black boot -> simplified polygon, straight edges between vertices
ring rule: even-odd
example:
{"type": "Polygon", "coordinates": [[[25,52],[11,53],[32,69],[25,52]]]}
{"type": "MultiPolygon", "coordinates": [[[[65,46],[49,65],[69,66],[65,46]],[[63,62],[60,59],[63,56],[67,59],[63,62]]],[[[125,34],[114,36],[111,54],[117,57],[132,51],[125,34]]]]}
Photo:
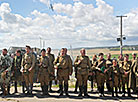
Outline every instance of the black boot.
{"type": "Polygon", "coordinates": [[[105,96],[104,93],[104,84],[101,89],[101,93],[103,97],[105,96]]]}
{"type": "Polygon", "coordinates": [[[66,85],[65,83],[64,88],[64,90],[67,97],[69,97],[68,90],[68,84],[66,85]]]}
{"type": "Polygon", "coordinates": [[[25,82],[22,82],[22,92],[25,93],[25,82]]]}
{"type": "Polygon", "coordinates": [[[45,95],[44,88],[44,86],[41,86],[42,91],[43,95],[45,95]]]}
{"type": "Polygon", "coordinates": [[[117,87],[115,87],[116,98],[117,97],[118,97],[117,87]]]}
{"type": "Polygon", "coordinates": [[[114,89],[112,87],[112,97],[114,97],[114,89]]]}
{"type": "Polygon", "coordinates": [[[63,96],[63,85],[59,85],[60,95],[58,96],[63,96]]]}
{"type": "Polygon", "coordinates": [[[79,95],[77,96],[82,97],[82,86],[79,86],[79,95]]]}
{"type": "Polygon", "coordinates": [[[9,96],[10,94],[10,85],[8,85],[7,90],[9,96]]]}
{"type": "Polygon", "coordinates": [[[93,92],[93,77],[91,80],[91,92],[93,92]]]}
{"type": "Polygon", "coordinates": [[[85,97],[89,97],[88,93],[87,92],[87,86],[84,86],[84,95],[85,97]]]}
{"type": "Polygon", "coordinates": [[[30,94],[29,90],[29,86],[26,86],[27,93],[25,94],[28,95],[30,94]]]}
{"type": "Polygon", "coordinates": [[[122,89],[123,93],[122,97],[125,97],[125,92],[126,94],[125,90],[125,86],[123,86],[122,89]]]}
{"type": "Polygon", "coordinates": [[[32,95],[33,88],[33,84],[31,84],[30,87],[30,95],[32,95]]]}
{"type": "Polygon", "coordinates": [[[74,93],[78,94],[77,93],[78,85],[78,81],[76,81],[74,93]]]}
{"type": "Polygon", "coordinates": [[[48,85],[45,85],[45,90],[44,88],[45,92],[45,95],[48,96],[49,96],[48,89],[48,85]]]}
{"type": "Polygon", "coordinates": [[[17,88],[17,82],[15,80],[14,85],[15,89],[14,93],[18,93],[17,88]]]}
{"type": "Polygon", "coordinates": [[[130,88],[127,89],[128,93],[128,97],[133,97],[131,95],[130,88]]]}
{"type": "Polygon", "coordinates": [[[50,81],[49,84],[49,92],[53,92],[52,87],[52,81],[50,81]]]}

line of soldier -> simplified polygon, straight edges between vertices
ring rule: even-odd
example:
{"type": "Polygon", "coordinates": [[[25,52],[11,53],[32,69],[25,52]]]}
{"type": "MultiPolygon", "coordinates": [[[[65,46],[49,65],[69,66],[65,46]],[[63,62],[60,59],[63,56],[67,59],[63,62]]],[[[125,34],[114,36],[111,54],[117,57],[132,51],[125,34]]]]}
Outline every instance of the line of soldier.
{"type": "MultiPolygon", "coordinates": [[[[47,48],[47,51],[44,49],[41,50],[41,55],[37,60],[36,54],[32,51],[30,46],[26,46],[26,52],[22,57],[21,55],[21,51],[19,50],[16,51],[16,55],[13,59],[13,61],[12,61],[10,56],[7,55],[7,49],[3,49],[0,58],[0,83],[2,91],[2,94],[5,95],[10,94],[10,84],[11,80],[14,80],[15,92],[15,93],[19,92],[17,90],[17,82],[21,80],[22,86],[22,91],[27,95],[32,95],[33,87],[33,80],[34,76],[35,68],[37,65],[39,67],[38,74],[38,80],[41,84],[41,87],[43,95],[49,96],[49,92],[48,87],[50,87],[51,92],[52,82],[55,78],[55,69],[57,69],[57,79],[59,82],[59,89],[60,95],[58,96],[63,96],[64,91],[67,97],[69,97],[68,89],[69,87],[68,81],[73,72],[73,63],[71,57],[67,54],[67,50],[66,48],[62,48],[60,52],[60,55],[55,59],[53,54],[51,54],[51,47],[47,48]],[[26,89],[27,92],[25,92],[25,87],[26,89]]],[[[99,53],[98,57],[100,58],[98,60],[96,55],[93,55],[93,57],[91,61],[87,55],[86,57],[86,53],[85,49],[81,49],[80,51],[80,55],[76,57],[74,63],[75,75],[77,80],[76,82],[75,93],[77,90],[77,85],[79,88],[79,92],[78,96],[81,98],[84,92],[84,97],[89,97],[87,90],[88,85],[87,84],[88,79],[92,80],[91,81],[92,87],[93,89],[93,81],[95,80],[99,94],[100,98],[104,96],[104,83],[106,83],[107,89],[111,92],[113,97],[114,97],[114,91],[116,95],[118,98],[118,89],[122,88],[123,94],[122,96],[125,96],[126,90],[125,92],[125,87],[127,84],[127,92],[129,97],[131,97],[131,94],[130,89],[136,90],[137,95],[138,93],[138,60],[135,53],[133,54],[133,58],[130,62],[129,60],[129,56],[127,53],[124,58],[120,54],[119,60],[115,59],[111,59],[111,54],[109,53],[106,60],[104,59],[104,55],[103,53],[99,53]]]]}

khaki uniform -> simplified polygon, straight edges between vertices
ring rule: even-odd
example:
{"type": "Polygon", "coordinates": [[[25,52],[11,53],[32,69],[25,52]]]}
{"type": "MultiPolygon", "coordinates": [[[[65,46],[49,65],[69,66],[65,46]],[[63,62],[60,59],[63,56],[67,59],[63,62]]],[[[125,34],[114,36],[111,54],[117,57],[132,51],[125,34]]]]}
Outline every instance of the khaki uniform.
{"type": "Polygon", "coordinates": [[[13,72],[13,80],[17,81],[21,81],[22,79],[22,73],[20,72],[21,68],[22,57],[21,56],[17,57],[19,56],[15,56],[13,60],[12,70],[13,72]]]}
{"type": "Polygon", "coordinates": [[[88,56],[77,56],[77,57],[74,63],[75,67],[77,67],[77,75],[78,85],[81,86],[84,84],[85,87],[87,84],[89,70],[91,66],[90,61],[88,56]],[[78,62],[80,59],[81,63],[79,64],[78,62]]]}
{"type": "Polygon", "coordinates": [[[39,63],[43,63],[42,64],[39,68],[39,73],[38,77],[39,75],[39,80],[41,84],[41,86],[44,86],[44,84],[48,85],[50,80],[50,76],[49,75],[52,71],[49,59],[47,56],[43,57],[41,56],[39,60],[39,63]]]}
{"type": "MultiPolygon", "coordinates": [[[[54,65],[54,61],[55,59],[54,54],[51,54],[47,53],[46,55],[49,59],[49,61],[51,65],[51,68],[50,66],[52,73],[55,73],[54,65]]],[[[54,76],[50,74],[50,79],[53,80],[54,80],[54,76]]]]}
{"type": "Polygon", "coordinates": [[[33,84],[33,80],[35,69],[36,59],[34,54],[30,53],[26,54],[28,53],[25,53],[22,59],[22,61],[21,66],[22,64],[21,72],[23,72],[23,75],[25,82],[28,93],[32,93],[33,84]],[[31,72],[30,70],[29,72],[29,68],[32,68],[31,72]]]}
{"type": "Polygon", "coordinates": [[[57,72],[57,78],[59,81],[60,95],[63,95],[63,80],[64,82],[64,90],[66,95],[68,96],[68,86],[69,74],[72,74],[73,70],[72,65],[71,61],[72,62],[69,56],[67,55],[63,56],[58,56],[54,62],[54,65],[58,67],[57,72]]]}
{"type": "Polygon", "coordinates": [[[101,70],[97,70],[96,72],[97,78],[96,76],[97,80],[97,84],[99,88],[103,86],[105,81],[106,77],[104,73],[104,71],[106,67],[106,60],[104,59],[100,60],[98,60],[98,64],[96,68],[97,69],[101,68],[99,69],[101,70]]]}
{"type": "Polygon", "coordinates": [[[138,60],[136,59],[134,60],[132,60],[131,71],[130,72],[129,79],[129,83],[128,87],[134,90],[134,91],[138,90],[138,67],[137,69],[138,65],[138,60]]]}
{"type": "Polygon", "coordinates": [[[112,80],[110,80],[110,86],[111,88],[116,87],[120,86],[119,85],[119,80],[120,74],[120,70],[119,66],[112,66],[109,71],[110,71],[109,74],[109,75],[112,80]]]}

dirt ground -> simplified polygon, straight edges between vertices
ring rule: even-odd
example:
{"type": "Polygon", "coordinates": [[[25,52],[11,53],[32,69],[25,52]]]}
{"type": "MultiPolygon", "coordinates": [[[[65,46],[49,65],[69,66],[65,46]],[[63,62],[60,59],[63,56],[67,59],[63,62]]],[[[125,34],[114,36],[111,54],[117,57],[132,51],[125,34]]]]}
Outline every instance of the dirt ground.
{"type": "Polygon", "coordinates": [[[80,98],[76,96],[79,94],[74,94],[73,91],[75,89],[71,88],[69,90],[70,97],[64,97],[66,96],[61,97],[57,96],[60,94],[56,92],[58,89],[59,88],[53,88],[54,92],[50,93],[51,96],[49,97],[42,96],[41,90],[40,87],[34,87],[33,94],[33,96],[25,96],[25,95],[21,93],[21,87],[18,87],[18,89],[19,93],[15,94],[12,94],[14,90],[12,89],[14,89],[12,86],[11,91],[11,95],[8,96],[3,98],[1,96],[0,98],[0,102],[47,102],[45,101],[50,102],[81,102],[83,101],[88,102],[92,101],[90,102],[138,102],[138,98],[137,100],[136,95],[133,94],[133,97],[135,98],[121,97],[121,94],[119,94],[120,97],[119,98],[115,97],[113,98],[110,93],[105,92],[105,97],[102,98],[101,96],[101,98],[99,97],[97,91],[96,93],[96,89],[95,88],[93,93],[90,92],[90,88],[89,90],[89,93],[90,97],[88,98],[80,98]]]}

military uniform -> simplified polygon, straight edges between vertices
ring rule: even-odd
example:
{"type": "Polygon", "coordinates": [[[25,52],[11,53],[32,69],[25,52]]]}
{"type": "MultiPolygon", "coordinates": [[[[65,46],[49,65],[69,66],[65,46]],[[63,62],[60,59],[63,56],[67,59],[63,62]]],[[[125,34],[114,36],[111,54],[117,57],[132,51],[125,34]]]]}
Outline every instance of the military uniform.
{"type": "Polygon", "coordinates": [[[22,73],[20,72],[21,68],[21,64],[22,58],[21,56],[15,56],[13,60],[12,70],[13,74],[13,80],[15,81],[14,86],[15,84],[15,93],[17,93],[17,81],[22,81],[22,73]]]}
{"type": "MultiPolygon", "coordinates": [[[[53,64],[55,59],[54,54],[47,53],[46,55],[49,59],[51,64],[51,68],[53,69],[51,69],[53,74],[55,73],[54,64],[53,64]]],[[[51,74],[50,73],[50,78],[49,87],[50,91],[52,91],[51,86],[52,88],[52,80],[56,79],[55,78],[55,76],[51,74]]]]}
{"type": "Polygon", "coordinates": [[[107,69],[109,70],[105,73],[106,77],[106,86],[109,92],[111,91],[110,83],[109,78],[109,71],[112,66],[112,59],[107,59],[106,62],[106,69],[107,69]]]}
{"type": "Polygon", "coordinates": [[[123,61],[122,65],[121,66],[121,75],[122,73],[121,77],[122,75],[122,79],[123,93],[124,93],[123,96],[125,96],[125,84],[127,84],[128,95],[130,95],[130,89],[128,88],[128,84],[130,80],[129,79],[129,72],[130,74],[131,68],[131,61],[123,61]],[[126,71],[128,74],[126,76],[125,73],[126,71]]]}
{"type": "Polygon", "coordinates": [[[34,70],[36,62],[36,57],[35,59],[34,53],[33,55],[30,51],[30,53],[25,53],[22,59],[22,64],[21,62],[22,67],[21,72],[23,72],[23,78],[24,76],[27,91],[28,95],[29,93],[32,94],[33,84],[33,80],[34,74],[35,68],[34,70]],[[29,69],[32,68],[32,69],[30,72],[29,69]]]}
{"type": "Polygon", "coordinates": [[[131,70],[129,76],[129,83],[128,87],[134,90],[134,91],[138,91],[138,67],[137,69],[138,65],[138,60],[136,59],[134,60],[132,60],[131,70]]]}
{"type": "Polygon", "coordinates": [[[39,68],[39,73],[38,77],[39,75],[39,80],[41,84],[42,91],[44,95],[48,95],[48,87],[50,79],[50,74],[52,71],[52,70],[49,58],[46,56],[43,57],[42,55],[39,60],[39,62],[41,65],[39,68]]]}
{"type": "Polygon", "coordinates": [[[57,78],[59,81],[60,95],[60,96],[63,95],[63,80],[64,82],[64,90],[66,95],[68,96],[68,86],[69,74],[72,74],[73,70],[72,68],[72,64],[70,58],[66,55],[64,56],[58,56],[54,62],[54,65],[57,66],[58,69],[57,74],[57,78]]]}
{"type": "Polygon", "coordinates": [[[95,80],[97,83],[96,76],[96,67],[98,64],[98,63],[97,59],[93,59],[89,62],[91,62],[91,67],[89,71],[89,73],[91,73],[93,74],[88,76],[89,81],[91,81],[91,88],[93,92],[93,81],[95,80]]]}
{"type": "Polygon", "coordinates": [[[106,68],[106,60],[104,59],[100,60],[99,58],[98,63],[98,64],[96,68],[97,69],[96,72],[97,84],[100,95],[100,96],[103,95],[104,97],[104,84],[106,77],[104,71],[106,68]]]}
{"type": "Polygon", "coordinates": [[[115,86],[115,90],[116,96],[118,96],[117,89],[119,86],[119,81],[120,73],[120,69],[118,65],[116,66],[112,66],[109,71],[109,78],[112,80],[109,80],[110,84],[110,86],[112,89],[112,96],[114,96],[114,89],[113,89],[115,86]]]}
{"type": "Polygon", "coordinates": [[[82,86],[84,86],[84,95],[87,96],[88,96],[87,91],[87,82],[88,78],[89,70],[91,66],[90,61],[88,56],[77,56],[76,61],[75,59],[74,65],[77,69],[77,77],[79,89],[80,91],[79,96],[82,96],[82,86]],[[80,63],[78,62],[81,61],[80,63]]]}
{"type": "Polygon", "coordinates": [[[10,83],[11,71],[12,64],[10,56],[6,55],[0,55],[0,82],[2,90],[4,95],[9,94],[10,89],[10,85],[9,87],[10,83]]]}

